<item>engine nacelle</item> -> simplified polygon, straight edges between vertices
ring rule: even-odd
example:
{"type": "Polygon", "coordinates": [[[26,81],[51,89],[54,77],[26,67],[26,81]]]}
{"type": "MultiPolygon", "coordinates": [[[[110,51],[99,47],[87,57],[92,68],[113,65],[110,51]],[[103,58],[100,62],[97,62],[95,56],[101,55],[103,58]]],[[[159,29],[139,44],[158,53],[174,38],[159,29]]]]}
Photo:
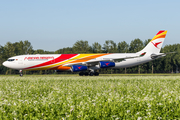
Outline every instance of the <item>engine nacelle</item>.
{"type": "Polygon", "coordinates": [[[101,68],[114,67],[115,65],[115,63],[114,62],[104,61],[100,61],[99,64],[100,68],[101,68]]]}
{"type": "Polygon", "coordinates": [[[71,68],[72,71],[75,72],[86,70],[88,69],[87,66],[77,65],[73,65],[71,68]]]}

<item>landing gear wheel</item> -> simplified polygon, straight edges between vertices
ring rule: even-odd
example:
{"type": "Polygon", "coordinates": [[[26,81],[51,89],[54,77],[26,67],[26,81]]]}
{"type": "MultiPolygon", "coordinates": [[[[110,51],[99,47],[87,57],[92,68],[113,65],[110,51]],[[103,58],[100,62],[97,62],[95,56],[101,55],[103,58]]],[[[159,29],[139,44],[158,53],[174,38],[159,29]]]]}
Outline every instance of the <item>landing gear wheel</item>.
{"type": "Polygon", "coordinates": [[[91,72],[90,71],[89,76],[93,76],[94,74],[95,73],[91,72]]]}
{"type": "Polygon", "coordinates": [[[23,75],[22,70],[19,70],[20,75],[22,78],[23,75]]]}
{"type": "Polygon", "coordinates": [[[84,74],[85,73],[81,72],[80,71],[79,76],[83,76],[84,74]]]}
{"type": "Polygon", "coordinates": [[[85,76],[88,76],[88,72],[85,72],[85,76]]]}
{"type": "Polygon", "coordinates": [[[95,76],[99,76],[99,73],[97,72],[94,73],[95,76]]]}

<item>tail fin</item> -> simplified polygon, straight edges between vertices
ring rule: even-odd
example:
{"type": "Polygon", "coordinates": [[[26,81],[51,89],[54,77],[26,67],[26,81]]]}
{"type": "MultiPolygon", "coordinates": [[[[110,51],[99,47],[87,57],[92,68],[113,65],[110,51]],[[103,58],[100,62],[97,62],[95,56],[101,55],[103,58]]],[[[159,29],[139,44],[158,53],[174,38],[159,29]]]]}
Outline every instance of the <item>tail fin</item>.
{"type": "Polygon", "coordinates": [[[145,52],[150,53],[160,53],[161,48],[163,44],[164,40],[166,36],[167,30],[165,31],[166,30],[162,30],[160,31],[155,35],[157,36],[153,36],[155,37],[148,43],[144,49],[139,52],[141,53],[145,52]]]}

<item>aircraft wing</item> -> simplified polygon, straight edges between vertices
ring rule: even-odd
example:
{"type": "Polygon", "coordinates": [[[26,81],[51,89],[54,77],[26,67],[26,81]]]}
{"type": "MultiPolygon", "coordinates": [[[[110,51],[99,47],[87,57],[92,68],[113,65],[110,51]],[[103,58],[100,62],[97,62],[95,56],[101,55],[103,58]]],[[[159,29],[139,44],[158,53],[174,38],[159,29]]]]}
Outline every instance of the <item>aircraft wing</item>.
{"type": "Polygon", "coordinates": [[[79,63],[81,62],[77,63],[71,63],[63,65],[63,66],[67,66],[70,67],[74,65],[80,65],[89,66],[93,66],[98,65],[100,61],[107,61],[111,62],[122,61],[126,59],[137,58],[145,55],[147,53],[145,52],[140,55],[130,56],[129,56],[117,58],[108,58],[98,59],[90,60],[86,62],[83,62],[79,63]]]}

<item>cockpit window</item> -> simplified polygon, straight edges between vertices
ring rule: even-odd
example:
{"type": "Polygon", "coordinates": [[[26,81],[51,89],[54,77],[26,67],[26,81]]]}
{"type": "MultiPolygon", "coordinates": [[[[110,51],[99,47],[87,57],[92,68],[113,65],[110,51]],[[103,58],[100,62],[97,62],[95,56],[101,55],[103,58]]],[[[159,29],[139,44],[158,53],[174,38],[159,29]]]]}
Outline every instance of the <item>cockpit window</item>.
{"type": "Polygon", "coordinates": [[[9,59],[6,61],[14,61],[16,59],[9,59]]]}

